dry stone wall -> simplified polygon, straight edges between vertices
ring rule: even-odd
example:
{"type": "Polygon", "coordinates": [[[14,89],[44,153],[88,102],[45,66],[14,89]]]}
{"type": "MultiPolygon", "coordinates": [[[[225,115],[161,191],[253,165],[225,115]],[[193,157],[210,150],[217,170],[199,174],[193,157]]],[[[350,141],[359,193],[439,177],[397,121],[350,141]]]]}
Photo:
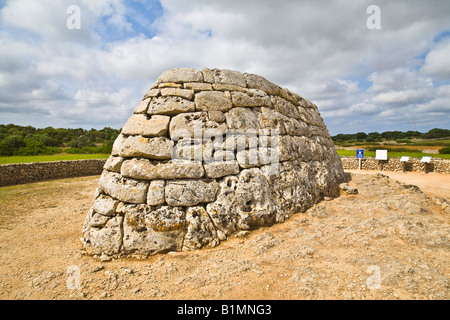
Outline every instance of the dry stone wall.
{"type": "MultiPolygon", "coordinates": [[[[374,158],[364,158],[361,162],[361,169],[366,170],[400,171],[411,172],[433,172],[450,174],[450,160],[438,159],[433,158],[430,163],[425,163],[420,160],[422,159],[415,158],[411,158],[406,162],[401,162],[399,158],[390,158],[387,160],[377,160],[374,158]]],[[[344,169],[354,170],[359,168],[359,160],[354,157],[342,157],[341,160],[344,169]]]]}
{"type": "Polygon", "coordinates": [[[92,159],[90,160],[60,161],[33,163],[10,164],[0,165],[0,187],[12,185],[22,184],[55,179],[97,175],[101,174],[106,160],[104,159],[92,159]]]}
{"type": "Polygon", "coordinates": [[[317,108],[313,103],[259,76],[230,70],[206,69],[200,70],[183,68],[170,70],[162,74],[137,106],[114,144],[112,153],[99,180],[96,200],[87,215],[82,232],[82,242],[87,253],[97,255],[111,255],[132,254],[145,256],[160,252],[191,250],[215,246],[234,233],[285,221],[292,214],[306,210],[326,197],[339,196],[339,185],[344,179],[344,172],[330,136],[317,108]]]}

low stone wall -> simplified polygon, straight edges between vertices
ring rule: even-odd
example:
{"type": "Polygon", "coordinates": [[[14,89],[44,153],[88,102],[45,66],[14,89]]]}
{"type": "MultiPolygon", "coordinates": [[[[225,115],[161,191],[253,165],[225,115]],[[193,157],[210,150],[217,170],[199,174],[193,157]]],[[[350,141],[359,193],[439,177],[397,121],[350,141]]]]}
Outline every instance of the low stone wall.
{"type": "MultiPolygon", "coordinates": [[[[375,158],[362,158],[361,169],[364,170],[404,171],[427,172],[434,172],[450,174],[450,160],[440,159],[432,159],[430,163],[425,163],[421,162],[421,159],[414,158],[410,158],[408,162],[405,163],[400,161],[400,158],[391,158],[385,161],[376,160],[375,158]]],[[[348,169],[350,170],[359,168],[359,160],[355,157],[341,157],[341,161],[344,169],[348,169]]]]}
{"type": "Polygon", "coordinates": [[[89,160],[59,161],[49,162],[13,164],[0,165],[0,187],[4,186],[22,184],[47,180],[94,175],[101,175],[106,159],[91,159],[89,160]]]}

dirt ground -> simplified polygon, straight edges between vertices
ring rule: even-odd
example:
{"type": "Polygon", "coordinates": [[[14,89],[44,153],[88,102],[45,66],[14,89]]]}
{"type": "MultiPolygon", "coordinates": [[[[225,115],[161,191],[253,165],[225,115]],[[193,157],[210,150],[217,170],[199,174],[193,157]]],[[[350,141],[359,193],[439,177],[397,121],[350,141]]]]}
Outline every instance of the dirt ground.
{"type": "Polygon", "coordinates": [[[0,188],[0,300],[31,299],[154,299],[193,300],[216,299],[232,300],[239,299],[295,300],[300,299],[450,299],[450,176],[441,174],[370,172],[352,171],[350,185],[359,189],[359,195],[343,194],[332,201],[323,201],[306,212],[296,214],[284,223],[256,230],[244,237],[232,237],[215,248],[153,256],[145,260],[123,259],[104,261],[83,255],[80,241],[81,229],[87,212],[92,203],[99,176],[52,181],[0,188]]]}

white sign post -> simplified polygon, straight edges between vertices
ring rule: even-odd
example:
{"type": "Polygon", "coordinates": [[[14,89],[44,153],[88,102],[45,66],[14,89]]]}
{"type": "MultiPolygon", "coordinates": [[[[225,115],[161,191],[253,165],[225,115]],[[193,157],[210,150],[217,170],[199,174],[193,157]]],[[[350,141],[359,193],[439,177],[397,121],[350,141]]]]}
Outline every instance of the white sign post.
{"type": "Polygon", "coordinates": [[[402,171],[405,172],[406,172],[406,167],[408,160],[409,162],[410,157],[406,156],[402,156],[400,160],[400,161],[402,165],[402,171]]]}
{"type": "Polygon", "coordinates": [[[387,152],[389,151],[385,150],[376,150],[376,160],[378,160],[380,170],[382,171],[383,169],[382,165],[382,161],[387,161],[388,159],[387,152]]]}
{"type": "Polygon", "coordinates": [[[428,156],[424,156],[421,161],[422,163],[423,161],[424,165],[425,173],[428,173],[430,170],[430,165],[432,157],[428,156]]]}

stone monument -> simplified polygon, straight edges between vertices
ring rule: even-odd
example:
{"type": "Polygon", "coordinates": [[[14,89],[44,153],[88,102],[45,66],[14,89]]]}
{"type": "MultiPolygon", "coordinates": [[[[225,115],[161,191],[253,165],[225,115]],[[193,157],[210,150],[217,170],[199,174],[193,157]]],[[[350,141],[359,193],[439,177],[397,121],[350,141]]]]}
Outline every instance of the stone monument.
{"type": "Polygon", "coordinates": [[[164,72],[137,106],[115,142],[111,155],[105,164],[96,192],[96,198],[83,226],[81,241],[87,254],[112,256],[133,255],[144,256],[172,251],[186,251],[216,246],[234,233],[283,222],[295,213],[303,212],[326,197],[330,199],[339,195],[339,184],[344,181],[344,172],[330,136],[316,106],[308,100],[257,75],[228,70],[179,68],[164,72]]]}

